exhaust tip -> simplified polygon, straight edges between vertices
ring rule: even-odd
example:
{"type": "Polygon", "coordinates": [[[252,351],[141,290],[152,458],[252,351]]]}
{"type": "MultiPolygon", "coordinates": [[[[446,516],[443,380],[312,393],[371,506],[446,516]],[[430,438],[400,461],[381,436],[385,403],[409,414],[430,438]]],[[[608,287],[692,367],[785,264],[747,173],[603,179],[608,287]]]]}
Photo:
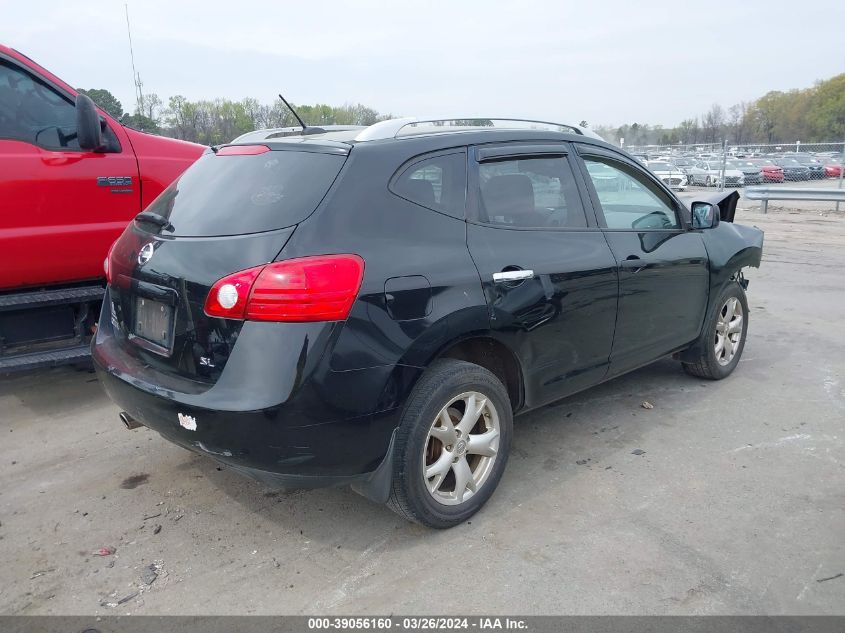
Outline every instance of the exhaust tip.
{"type": "Polygon", "coordinates": [[[121,421],[128,430],[132,430],[144,426],[139,422],[138,422],[125,412],[120,412],[119,417],[121,421]]]}

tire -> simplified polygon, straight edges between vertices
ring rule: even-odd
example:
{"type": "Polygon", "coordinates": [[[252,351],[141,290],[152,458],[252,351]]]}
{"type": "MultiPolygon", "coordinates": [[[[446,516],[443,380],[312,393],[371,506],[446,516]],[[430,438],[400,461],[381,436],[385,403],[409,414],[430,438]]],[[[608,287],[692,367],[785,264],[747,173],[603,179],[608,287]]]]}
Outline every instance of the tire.
{"type": "Polygon", "coordinates": [[[509,453],[512,434],[512,411],[507,391],[499,379],[489,371],[472,363],[451,359],[434,361],[415,387],[408,400],[395,437],[393,481],[388,506],[399,515],[411,521],[433,528],[442,529],[452,527],[465,521],[476,513],[492,495],[505,469],[509,453]],[[477,417],[464,415],[473,402],[477,417]],[[474,444],[471,438],[484,436],[474,444]],[[468,482],[461,488],[459,480],[468,482]],[[426,472],[437,472],[427,477],[426,472]]]}
{"type": "Polygon", "coordinates": [[[715,303],[715,308],[705,327],[698,345],[702,352],[699,358],[693,362],[683,362],[683,368],[689,375],[712,380],[720,380],[730,375],[737,366],[744,349],[748,326],[748,306],[745,292],[737,282],[731,282],[720,294],[715,303]],[[742,321],[737,325],[737,314],[742,321]],[[728,336],[723,335],[727,329],[728,336]],[[734,334],[739,334],[738,339],[734,334]]]}
{"type": "Polygon", "coordinates": [[[705,180],[705,187],[710,187],[711,185],[711,178],[708,176],[705,180]]]}

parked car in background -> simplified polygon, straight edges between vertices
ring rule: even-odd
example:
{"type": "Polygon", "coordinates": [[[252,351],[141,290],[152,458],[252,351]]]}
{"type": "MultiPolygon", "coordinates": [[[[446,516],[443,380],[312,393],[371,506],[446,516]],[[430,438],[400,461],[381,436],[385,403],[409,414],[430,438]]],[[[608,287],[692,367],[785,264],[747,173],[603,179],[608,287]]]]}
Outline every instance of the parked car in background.
{"type": "Polygon", "coordinates": [[[688,183],[686,175],[680,168],[668,162],[663,162],[649,161],[646,166],[670,188],[681,191],[685,190],[688,183]]]}
{"type": "Polygon", "coordinates": [[[736,159],[734,160],[727,161],[727,166],[731,168],[742,172],[743,176],[743,183],[746,185],[751,185],[763,183],[763,177],[761,168],[749,159],[736,159]]]}
{"type": "Polygon", "coordinates": [[[673,157],[668,161],[672,164],[677,167],[687,176],[689,170],[695,165],[695,160],[691,158],[685,157],[673,157]]]}
{"type": "Polygon", "coordinates": [[[832,177],[839,178],[845,168],[845,166],[841,160],[838,161],[834,160],[829,160],[824,162],[824,171],[826,177],[832,177]]]}
{"type": "Polygon", "coordinates": [[[813,180],[825,178],[824,162],[818,158],[806,153],[789,153],[784,155],[784,158],[792,158],[796,160],[801,164],[807,167],[809,174],[809,179],[813,180]]]}
{"type": "Polygon", "coordinates": [[[131,223],[109,253],[109,280],[92,355],[102,385],[132,425],[143,424],[173,442],[274,487],[293,488],[347,485],[410,520],[441,529],[465,522],[492,496],[506,467],[513,435],[513,417],[670,355],[696,378],[725,379],[738,365],[749,329],[743,268],[761,265],[763,231],[733,223],[738,193],[696,194],[685,202],[628,155],[576,126],[525,129],[498,127],[450,130],[442,121],[386,120],[364,129],[293,136],[211,149],[131,223]]]}
{"type": "Polygon", "coordinates": [[[754,158],[745,160],[760,168],[763,183],[780,183],[784,182],[784,173],[782,168],[774,164],[773,160],[754,158]]]}
{"type": "Polygon", "coordinates": [[[782,157],[772,159],[774,164],[780,167],[783,171],[785,180],[790,181],[804,181],[810,179],[810,171],[808,167],[794,158],[782,157]]]}
{"type": "MultiPolygon", "coordinates": [[[[712,186],[716,187],[721,185],[721,173],[722,165],[721,161],[699,161],[690,171],[688,178],[691,184],[705,186],[709,187],[712,186]]],[[[744,175],[740,170],[726,166],[724,187],[739,187],[744,185],[744,175]]]]}

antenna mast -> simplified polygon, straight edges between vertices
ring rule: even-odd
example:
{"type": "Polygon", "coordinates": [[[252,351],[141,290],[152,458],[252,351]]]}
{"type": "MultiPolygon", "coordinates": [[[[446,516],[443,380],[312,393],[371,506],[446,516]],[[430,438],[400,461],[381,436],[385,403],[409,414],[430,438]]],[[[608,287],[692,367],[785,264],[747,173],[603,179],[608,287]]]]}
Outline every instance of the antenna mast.
{"type": "Polygon", "coordinates": [[[300,116],[281,94],[278,95],[281,100],[294,116],[302,127],[303,133],[308,128],[300,116]]]}
{"type": "Polygon", "coordinates": [[[133,82],[135,86],[136,100],[136,110],[137,114],[144,115],[144,101],[140,76],[136,71],[133,48],[132,43],[128,9],[128,4],[125,4],[125,9],[131,61],[133,76],[133,82]]]}

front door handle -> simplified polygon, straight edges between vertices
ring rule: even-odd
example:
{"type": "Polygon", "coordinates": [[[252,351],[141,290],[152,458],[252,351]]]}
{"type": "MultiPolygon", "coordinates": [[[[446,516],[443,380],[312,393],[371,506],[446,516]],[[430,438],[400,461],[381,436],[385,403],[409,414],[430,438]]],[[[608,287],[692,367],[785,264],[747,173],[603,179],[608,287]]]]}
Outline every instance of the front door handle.
{"type": "Polygon", "coordinates": [[[639,272],[646,267],[645,263],[643,261],[639,256],[635,255],[629,255],[621,264],[624,269],[630,270],[634,274],[639,272]]]}
{"type": "Polygon", "coordinates": [[[520,269],[516,270],[511,270],[493,273],[493,279],[494,283],[504,283],[529,279],[534,276],[533,270],[525,270],[520,269]]]}

